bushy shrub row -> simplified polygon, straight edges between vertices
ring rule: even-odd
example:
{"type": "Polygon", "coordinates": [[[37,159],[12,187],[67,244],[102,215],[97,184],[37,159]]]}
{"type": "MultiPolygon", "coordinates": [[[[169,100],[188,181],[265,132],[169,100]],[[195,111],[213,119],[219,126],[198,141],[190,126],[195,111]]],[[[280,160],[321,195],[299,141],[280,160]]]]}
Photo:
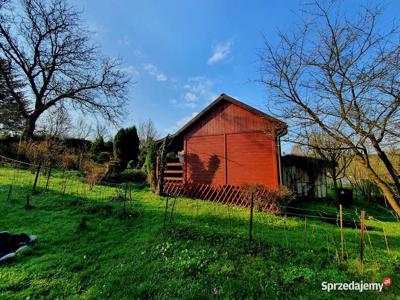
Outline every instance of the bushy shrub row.
{"type": "Polygon", "coordinates": [[[266,211],[278,214],[282,213],[286,210],[290,203],[296,200],[296,194],[291,190],[285,186],[281,186],[277,189],[265,187],[265,186],[257,184],[247,184],[242,187],[248,192],[254,194],[254,206],[256,210],[261,211],[266,211]]]}

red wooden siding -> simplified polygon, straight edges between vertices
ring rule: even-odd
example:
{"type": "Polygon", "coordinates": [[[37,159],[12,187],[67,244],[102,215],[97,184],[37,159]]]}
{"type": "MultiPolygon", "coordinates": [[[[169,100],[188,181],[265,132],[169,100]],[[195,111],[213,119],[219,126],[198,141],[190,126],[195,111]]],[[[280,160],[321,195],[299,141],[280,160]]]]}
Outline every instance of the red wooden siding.
{"type": "Polygon", "coordinates": [[[189,129],[185,136],[187,137],[194,136],[199,136],[221,134],[248,132],[257,131],[268,131],[276,125],[272,122],[254,114],[234,104],[227,102],[222,102],[214,108],[206,115],[189,129]]]}
{"type": "Polygon", "coordinates": [[[256,183],[265,185],[271,187],[278,187],[278,176],[276,156],[275,140],[263,133],[243,133],[241,134],[233,134],[227,135],[227,168],[228,178],[227,183],[231,185],[240,185],[246,183],[256,183]]]}
{"type": "Polygon", "coordinates": [[[186,160],[186,173],[187,179],[193,182],[207,184],[225,184],[225,166],[224,143],[224,135],[216,135],[212,136],[192,137],[186,141],[186,148],[185,152],[186,160]]]}
{"type": "Polygon", "coordinates": [[[219,135],[192,137],[187,140],[186,147],[186,153],[187,171],[186,175],[187,181],[197,183],[217,185],[240,185],[248,183],[256,183],[265,185],[271,187],[278,187],[277,165],[274,139],[263,133],[257,132],[250,133],[219,135]],[[226,139],[226,157],[225,154],[225,137],[226,139]]]}
{"type": "Polygon", "coordinates": [[[187,182],[216,185],[240,185],[248,183],[256,183],[271,187],[278,187],[278,177],[277,156],[274,129],[275,123],[252,113],[237,105],[227,102],[222,102],[211,110],[188,129],[184,137],[186,161],[185,168],[185,177],[187,182]]]}

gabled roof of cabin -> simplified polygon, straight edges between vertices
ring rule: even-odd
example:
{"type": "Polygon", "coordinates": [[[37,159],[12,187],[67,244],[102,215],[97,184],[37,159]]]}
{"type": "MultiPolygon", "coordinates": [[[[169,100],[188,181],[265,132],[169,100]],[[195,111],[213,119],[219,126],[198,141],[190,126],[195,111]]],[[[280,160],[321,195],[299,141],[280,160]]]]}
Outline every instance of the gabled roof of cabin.
{"type": "Polygon", "coordinates": [[[264,119],[269,120],[277,124],[277,127],[283,130],[287,130],[287,125],[286,123],[271,116],[261,111],[242,102],[236,99],[225,94],[221,94],[220,96],[205,108],[186,124],[172,136],[175,137],[180,135],[187,130],[211,110],[219,104],[224,101],[234,104],[264,119]]]}
{"type": "MultiPolygon", "coordinates": [[[[279,135],[285,135],[287,132],[287,125],[286,123],[263,112],[240,101],[223,93],[187,123],[174,134],[169,136],[172,138],[172,144],[179,145],[183,143],[182,133],[183,133],[194,125],[198,121],[204,117],[207,113],[224,101],[234,104],[250,112],[255,115],[272,122],[277,124],[277,129],[280,130],[276,133],[279,135]]],[[[166,138],[164,137],[154,142],[157,144],[161,143],[166,138]]]]}

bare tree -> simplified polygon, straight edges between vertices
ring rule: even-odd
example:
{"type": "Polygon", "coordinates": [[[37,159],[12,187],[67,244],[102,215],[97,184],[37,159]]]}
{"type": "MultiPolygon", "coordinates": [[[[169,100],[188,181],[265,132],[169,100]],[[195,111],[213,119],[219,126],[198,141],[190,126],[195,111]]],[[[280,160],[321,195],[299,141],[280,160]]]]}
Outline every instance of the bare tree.
{"type": "Polygon", "coordinates": [[[151,119],[148,119],[148,120],[140,123],[138,127],[138,133],[140,144],[138,162],[139,166],[141,166],[145,169],[145,163],[147,155],[153,145],[152,145],[156,139],[158,134],[154,123],[151,119]]]}
{"type": "Polygon", "coordinates": [[[75,124],[71,129],[71,136],[72,136],[78,139],[85,140],[89,139],[89,138],[93,132],[93,129],[90,123],[87,122],[84,118],[80,117],[75,123],[75,124]]]}
{"type": "Polygon", "coordinates": [[[339,181],[346,176],[346,171],[350,164],[353,158],[353,153],[340,141],[332,138],[332,137],[321,132],[312,132],[307,134],[307,138],[306,142],[310,153],[328,162],[328,176],[332,179],[333,185],[335,190],[337,190],[339,181]]]}
{"type": "MultiPolygon", "coordinates": [[[[23,138],[28,139],[32,137],[39,117],[50,108],[58,104],[67,102],[72,109],[77,109],[87,113],[99,114],[111,121],[116,121],[121,115],[129,81],[126,76],[121,70],[119,60],[102,57],[96,46],[92,45],[89,38],[90,33],[82,27],[81,14],[72,7],[67,4],[66,0],[22,0],[22,8],[13,7],[10,2],[0,6],[0,58],[9,61],[15,69],[19,78],[28,84],[25,92],[27,96],[28,106],[20,102],[21,116],[24,120],[23,138]]],[[[10,80],[7,80],[7,74],[3,74],[6,78],[7,87],[18,103],[21,101],[10,80]]]]}
{"type": "Polygon", "coordinates": [[[147,119],[149,120],[140,123],[138,127],[138,134],[140,142],[141,147],[147,145],[151,142],[152,142],[156,139],[158,134],[154,123],[151,119],[147,119]]]}
{"type": "Polygon", "coordinates": [[[45,115],[42,122],[42,131],[51,138],[55,137],[58,138],[63,138],[67,137],[70,132],[72,124],[71,118],[66,108],[62,105],[57,107],[53,107],[48,110],[48,114],[45,115]]]}
{"type": "Polygon", "coordinates": [[[276,46],[265,40],[265,50],[261,55],[261,81],[271,93],[271,98],[275,100],[275,107],[280,108],[276,112],[286,119],[291,127],[291,135],[289,139],[293,141],[304,138],[306,133],[314,130],[321,131],[340,143],[353,153],[354,157],[362,163],[371,178],[382,191],[393,209],[400,215],[400,189],[399,174],[387,154],[388,148],[392,145],[399,145],[400,137],[399,131],[400,125],[400,53],[399,32],[396,27],[385,29],[377,23],[381,14],[380,8],[363,8],[358,15],[348,19],[336,2],[332,2],[326,7],[316,1],[306,13],[308,20],[298,25],[292,33],[279,33],[280,41],[276,46]],[[380,176],[370,160],[372,154],[376,155],[384,167],[389,179],[380,176]]]}
{"type": "Polygon", "coordinates": [[[108,140],[112,138],[109,130],[109,126],[108,125],[104,123],[99,120],[97,120],[96,125],[95,131],[96,137],[101,137],[106,140],[108,140]]]}

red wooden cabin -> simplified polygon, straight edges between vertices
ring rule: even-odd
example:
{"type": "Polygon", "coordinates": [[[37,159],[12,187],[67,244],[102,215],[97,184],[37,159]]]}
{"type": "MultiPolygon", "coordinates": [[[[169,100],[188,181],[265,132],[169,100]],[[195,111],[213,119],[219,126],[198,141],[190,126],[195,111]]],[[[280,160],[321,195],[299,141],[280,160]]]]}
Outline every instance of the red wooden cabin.
{"type": "Polygon", "coordinates": [[[166,170],[166,180],[181,180],[188,183],[214,185],[228,185],[239,186],[245,184],[257,183],[272,188],[277,188],[282,181],[280,159],[280,139],[287,131],[287,125],[283,122],[268,115],[229,96],[222,94],[182,128],[173,136],[172,148],[180,152],[184,167],[181,171],[172,169],[178,164],[169,164],[173,167],[166,170]]]}

